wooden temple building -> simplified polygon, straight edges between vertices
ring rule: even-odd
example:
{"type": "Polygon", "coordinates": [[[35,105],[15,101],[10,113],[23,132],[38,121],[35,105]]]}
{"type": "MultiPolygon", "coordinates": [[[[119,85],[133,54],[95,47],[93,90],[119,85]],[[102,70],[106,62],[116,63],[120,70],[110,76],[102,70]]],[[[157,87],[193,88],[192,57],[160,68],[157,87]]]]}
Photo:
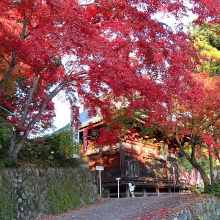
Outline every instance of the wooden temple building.
{"type": "MultiPolygon", "coordinates": [[[[109,191],[110,197],[129,197],[130,195],[128,183],[135,185],[134,193],[135,197],[178,193],[181,191],[181,185],[179,181],[178,164],[178,149],[175,145],[170,143],[156,135],[154,136],[146,136],[142,137],[138,132],[129,132],[124,134],[114,146],[99,146],[96,141],[98,134],[99,128],[103,126],[99,119],[92,120],[93,126],[89,126],[89,123],[83,123],[79,130],[79,138],[81,145],[81,152],[84,158],[88,163],[90,169],[95,171],[97,166],[103,166],[104,169],[101,173],[101,187],[109,191]],[[119,183],[116,178],[120,178],[119,183]],[[119,187],[119,196],[118,193],[118,185],[119,187]]],[[[97,175],[97,186],[99,183],[99,179],[97,175]]],[[[100,172],[96,172],[98,176],[100,172]]]]}

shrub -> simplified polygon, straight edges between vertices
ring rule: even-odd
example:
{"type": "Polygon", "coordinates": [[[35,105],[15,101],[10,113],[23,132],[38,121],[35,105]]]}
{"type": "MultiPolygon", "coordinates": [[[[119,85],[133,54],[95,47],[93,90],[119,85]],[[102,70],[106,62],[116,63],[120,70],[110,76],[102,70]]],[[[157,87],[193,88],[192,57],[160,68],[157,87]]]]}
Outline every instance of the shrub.
{"type": "Polygon", "coordinates": [[[220,180],[217,181],[213,183],[211,184],[213,185],[211,185],[205,189],[205,193],[212,194],[210,195],[220,196],[220,180]]]}
{"type": "Polygon", "coordinates": [[[199,196],[201,195],[201,191],[195,186],[190,186],[189,189],[194,195],[199,196]]]}
{"type": "Polygon", "coordinates": [[[101,193],[102,197],[104,198],[108,198],[109,196],[109,191],[102,188],[101,193]]]}

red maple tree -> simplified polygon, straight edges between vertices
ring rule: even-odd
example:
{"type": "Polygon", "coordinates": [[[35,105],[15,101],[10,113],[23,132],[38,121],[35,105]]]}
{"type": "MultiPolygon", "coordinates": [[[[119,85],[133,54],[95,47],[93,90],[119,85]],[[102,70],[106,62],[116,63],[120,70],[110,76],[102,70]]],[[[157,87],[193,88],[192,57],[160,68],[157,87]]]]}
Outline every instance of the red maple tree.
{"type": "Polygon", "coordinates": [[[8,153],[8,157],[15,161],[20,148],[31,131],[35,130],[40,125],[47,128],[51,119],[54,115],[54,108],[51,100],[62,90],[66,87],[68,83],[80,82],[81,78],[85,78],[82,70],[76,70],[80,65],[80,60],[75,63],[71,69],[65,72],[61,62],[61,58],[70,54],[80,57],[80,59],[87,55],[86,51],[93,36],[96,32],[92,26],[88,28],[89,22],[91,19],[91,15],[85,12],[85,9],[80,7],[73,1],[62,2],[46,1],[31,1],[27,0],[17,1],[1,1],[0,33],[1,45],[0,56],[3,63],[8,65],[1,73],[0,89],[1,93],[1,105],[11,113],[8,117],[8,122],[14,126],[12,141],[8,153]],[[9,82],[13,75],[18,75],[13,84],[14,89],[13,94],[9,94],[7,89],[9,82]]]}
{"type": "Polygon", "coordinates": [[[207,187],[211,184],[207,174],[204,169],[204,167],[199,164],[197,158],[203,157],[212,161],[214,158],[219,160],[219,150],[220,146],[219,141],[220,135],[219,131],[220,127],[219,103],[220,99],[219,93],[220,85],[220,77],[215,77],[217,78],[210,77],[208,73],[194,74],[195,80],[196,78],[198,89],[193,89],[194,94],[199,92],[199,96],[196,96],[196,99],[191,99],[191,101],[186,102],[182,102],[180,98],[176,99],[176,103],[171,114],[172,119],[168,121],[168,123],[162,128],[168,128],[167,131],[173,132],[177,145],[186,157],[186,158],[200,173],[204,182],[205,187],[207,187]]]}
{"type": "Polygon", "coordinates": [[[169,97],[179,96],[186,101],[192,98],[189,92],[195,81],[191,74],[197,61],[196,54],[189,37],[183,30],[182,25],[177,25],[174,29],[157,19],[158,13],[164,13],[174,16],[180,23],[182,17],[190,9],[181,1],[176,2],[170,0],[164,1],[158,0],[141,3],[137,0],[119,1],[100,0],[91,5],[80,7],[75,1],[31,0],[12,1],[2,0],[0,4],[0,57],[7,65],[7,69],[1,75],[0,87],[1,95],[1,103],[13,113],[8,117],[9,121],[14,127],[12,142],[7,156],[15,161],[25,139],[36,126],[46,124],[54,114],[52,100],[61,90],[65,90],[67,98],[75,105],[77,98],[82,106],[90,109],[90,114],[96,114],[99,108],[104,116],[116,108],[112,103],[117,103],[119,97],[124,97],[129,101],[128,110],[143,109],[151,119],[149,124],[167,118],[168,110],[173,108],[173,100],[169,97]],[[19,77],[14,81],[16,90],[10,97],[6,91],[7,82],[13,74],[19,77]],[[113,94],[110,99],[100,99],[100,95],[113,94]],[[60,62],[64,56],[67,60],[63,66],[60,62]],[[144,99],[138,100],[136,94],[144,99]]]}

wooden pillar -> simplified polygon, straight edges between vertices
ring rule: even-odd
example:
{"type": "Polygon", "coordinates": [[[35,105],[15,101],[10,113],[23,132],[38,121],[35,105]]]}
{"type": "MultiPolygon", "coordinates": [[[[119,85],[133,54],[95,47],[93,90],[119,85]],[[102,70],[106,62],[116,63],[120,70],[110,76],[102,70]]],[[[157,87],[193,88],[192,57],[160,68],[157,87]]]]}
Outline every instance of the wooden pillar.
{"type": "Polygon", "coordinates": [[[170,196],[171,194],[171,187],[168,187],[168,190],[170,196]]]}
{"type": "Polygon", "coordinates": [[[143,193],[143,197],[146,197],[147,196],[145,187],[144,186],[142,187],[143,193]]]}
{"type": "Polygon", "coordinates": [[[156,186],[156,192],[159,197],[159,186],[156,186]]]}
{"type": "Polygon", "coordinates": [[[130,197],[130,193],[128,185],[126,185],[126,197],[130,197]]]}
{"type": "Polygon", "coordinates": [[[108,198],[110,198],[110,190],[108,186],[106,189],[108,192],[108,198]]]}
{"type": "Polygon", "coordinates": [[[120,165],[121,173],[121,177],[125,177],[126,175],[125,162],[126,164],[125,158],[125,154],[123,145],[122,145],[120,141],[120,165]]]}

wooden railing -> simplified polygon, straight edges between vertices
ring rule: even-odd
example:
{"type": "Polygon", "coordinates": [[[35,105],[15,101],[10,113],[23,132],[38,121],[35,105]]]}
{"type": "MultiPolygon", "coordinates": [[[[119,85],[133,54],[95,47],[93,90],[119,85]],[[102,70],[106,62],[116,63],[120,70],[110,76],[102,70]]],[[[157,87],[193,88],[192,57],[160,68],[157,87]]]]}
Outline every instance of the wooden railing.
{"type": "MultiPolygon", "coordinates": [[[[144,186],[142,185],[151,186],[180,186],[183,184],[179,182],[178,182],[175,184],[173,179],[161,179],[157,178],[139,177],[121,177],[120,181],[119,182],[120,185],[128,184],[129,182],[133,184],[134,185],[138,186],[139,185],[144,186]]],[[[117,181],[116,178],[105,178],[103,179],[102,180],[102,186],[105,187],[109,186],[113,186],[117,185],[117,181]]]]}

